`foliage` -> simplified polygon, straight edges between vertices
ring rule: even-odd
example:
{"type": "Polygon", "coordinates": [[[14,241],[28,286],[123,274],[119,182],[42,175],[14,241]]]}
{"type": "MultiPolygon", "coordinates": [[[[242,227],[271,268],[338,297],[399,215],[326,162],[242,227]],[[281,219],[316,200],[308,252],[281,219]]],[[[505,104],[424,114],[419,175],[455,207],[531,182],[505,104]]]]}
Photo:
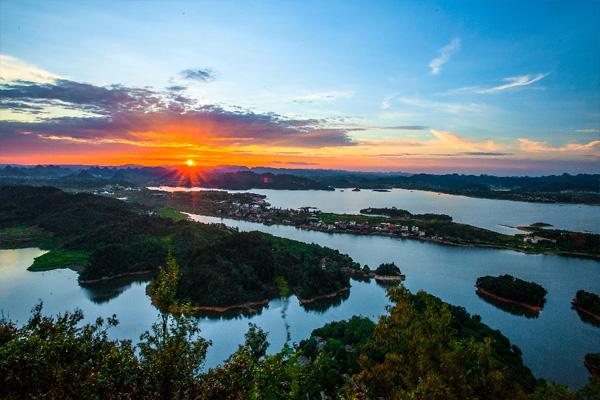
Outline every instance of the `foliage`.
{"type": "Polygon", "coordinates": [[[284,279],[289,290],[302,298],[307,298],[336,291],[349,286],[349,277],[342,271],[343,267],[358,268],[358,264],[354,263],[348,256],[341,254],[337,251],[313,244],[307,244],[256,232],[241,232],[223,238],[211,246],[200,248],[189,254],[189,258],[183,257],[182,278],[178,287],[178,297],[199,305],[226,305],[251,301],[258,301],[279,296],[281,289],[277,284],[276,279],[284,279]]]}
{"type": "MultiPolygon", "coordinates": [[[[593,377],[585,388],[575,394],[563,386],[537,382],[522,362],[520,353],[504,336],[482,324],[478,318],[423,292],[413,295],[401,286],[389,291],[393,305],[377,324],[366,318],[354,317],[347,321],[334,322],[317,329],[295,349],[288,347],[272,355],[267,354],[267,334],[251,323],[244,342],[222,365],[204,373],[201,368],[209,343],[199,338],[196,321],[183,312],[162,312],[158,323],[143,335],[137,351],[129,341],[110,340],[106,330],[118,322],[113,318],[82,325],[82,312],[66,313],[55,318],[42,316],[40,304],[34,309],[30,321],[20,328],[10,321],[0,319],[0,398],[155,399],[335,399],[339,398],[457,399],[597,400],[600,396],[600,380],[593,377]]],[[[174,300],[177,263],[172,257],[153,285],[161,294],[155,295],[168,309],[184,311],[186,307],[174,300]]]]}
{"type": "Polygon", "coordinates": [[[353,391],[358,398],[376,397],[393,398],[462,399],[513,399],[526,398],[526,394],[533,390],[534,380],[530,372],[522,363],[518,349],[511,347],[507,339],[479,322],[478,317],[472,317],[461,308],[453,307],[421,291],[413,296],[403,287],[390,289],[390,295],[395,304],[388,315],[382,317],[377,325],[373,338],[366,346],[360,357],[361,371],[353,377],[358,385],[353,391]]]}
{"type": "Polygon", "coordinates": [[[543,287],[536,283],[522,280],[509,275],[503,275],[498,277],[486,276],[478,278],[476,282],[476,286],[494,295],[515,301],[541,307],[545,302],[545,296],[547,292],[543,287]]]}
{"type": "Polygon", "coordinates": [[[375,270],[375,274],[385,276],[400,276],[401,274],[400,270],[393,261],[390,263],[384,263],[380,264],[378,268],[375,270]]]}
{"type": "Polygon", "coordinates": [[[575,298],[572,303],[578,307],[579,307],[596,315],[600,315],[600,296],[594,293],[589,292],[582,290],[578,290],[575,298]]]}
{"type": "Polygon", "coordinates": [[[204,361],[210,342],[198,337],[199,328],[194,318],[189,315],[189,305],[177,303],[176,294],[177,285],[179,278],[179,267],[175,259],[169,254],[166,268],[161,268],[158,277],[154,281],[149,289],[152,293],[154,302],[160,311],[160,323],[153,324],[151,331],[143,334],[139,345],[141,357],[140,363],[145,375],[146,385],[144,390],[154,398],[169,399],[186,399],[196,396],[195,386],[201,374],[200,369],[204,361]]]}
{"type": "Polygon", "coordinates": [[[71,398],[92,399],[96,398],[123,399],[136,395],[141,389],[142,378],[139,361],[130,342],[109,340],[106,329],[117,324],[116,318],[111,318],[106,321],[99,319],[94,323],[81,326],[83,315],[80,310],[59,315],[55,318],[42,316],[42,305],[38,304],[32,311],[32,315],[27,324],[20,328],[7,321],[0,321],[0,398],[45,398],[54,399],[71,398]]]}
{"type": "Polygon", "coordinates": [[[228,305],[250,301],[261,301],[278,296],[281,288],[276,285],[276,276],[284,279],[290,291],[303,298],[334,292],[349,286],[349,278],[341,271],[343,267],[358,268],[348,256],[324,247],[278,238],[259,232],[241,233],[222,227],[197,223],[185,220],[177,221],[155,215],[140,206],[109,198],[87,194],[68,194],[57,189],[47,187],[8,186],[0,188],[0,229],[15,229],[24,225],[51,233],[59,242],[48,255],[41,259],[47,265],[64,265],[63,257],[88,254],[89,262],[80,273],[80,283],[86,285],[125,275],[156,274],[168,255],[167,242],[172,248],[172,256],[181,265],[180,272],[182,277],[177,287],[177,299],[190,300],[196,305],[228,305]]]}
{"type": "Polygon", "coordinates": [[[402,220],[414,220],[445,222],[452,222],[452,217],[448,215],[444,214],[434,214],[430,213],[422,214],[413,214],[406,210],[396,208],[395,206],[391,208],[375,208],[361,209],[360,213],[364,214],[373,215],[382,215],[390,217],[395,219],[402,220]]]}
{"type": "Polygon", "coordinates": [[[600,378],[600,353],[589,353],[585,355],[585,366],[587,367],[591,374],[599,378],[600,378]]]}

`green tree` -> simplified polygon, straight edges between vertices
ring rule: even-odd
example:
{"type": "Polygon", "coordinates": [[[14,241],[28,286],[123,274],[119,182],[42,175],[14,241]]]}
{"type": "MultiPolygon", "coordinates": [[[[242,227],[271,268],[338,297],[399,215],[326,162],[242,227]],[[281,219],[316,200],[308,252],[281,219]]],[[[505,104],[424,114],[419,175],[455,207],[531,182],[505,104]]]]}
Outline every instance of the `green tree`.
{"type": "Polygon", "coordinates": [[[189,304],[181,304],[177,302],[176,297],[177,286],[179,279],[179,267],[174,257],[170,254],[167,261],[167,267],[160,269],[158,276],[149,289],[152,293],[154,301],[160,312],[160,323],[153,324],[152,329],[143,334],[139,345],[141,357],[141,366],[146,376],[146,384],[145,391],[155,397],[163,399],[183,399],[192,398],[196,393],[196,383],[202,373],[201,369],[210,343],[204,339],[198,336],[200,330],[195,319],[190,314],[191,308],[189,304]]]}
{"type": "Polygon", "coordinates": [[[520,364],[520,357],[505,348],[499,348],[493,337],[476,332],[478,324],[467,314],[423,292],[413,295],[402,286],[388,291],[394,304],[388,315],[381,317],[371,341],[366,345],[365,350],[360,356],[362,370],[353,377],[358,386],[352,390],[354,398],[380,397],[395,399],[524,399],[533,380],[530,372],[520,364]],[[506,363],[512,359],[517,360],[513,366],[506,363]]]}
{"type": "Polygon", "coordinates": [[[42,305],[40,302],[32,311],[32,315],[27,323],[19,328],[9,321],[0,320],[0,398],[7,399],[35,398],[54,399],[126,399],[139,396],[143,377],[140,373],[139,365],[134,349],[129,341],[116,341],[108,338],[107,330],[118,323],[114,317],[107,320],[99,319],[92,324],[86,324],[82,326],[83,314],[80,309],[53,317],[42,316],[42,305]]]}

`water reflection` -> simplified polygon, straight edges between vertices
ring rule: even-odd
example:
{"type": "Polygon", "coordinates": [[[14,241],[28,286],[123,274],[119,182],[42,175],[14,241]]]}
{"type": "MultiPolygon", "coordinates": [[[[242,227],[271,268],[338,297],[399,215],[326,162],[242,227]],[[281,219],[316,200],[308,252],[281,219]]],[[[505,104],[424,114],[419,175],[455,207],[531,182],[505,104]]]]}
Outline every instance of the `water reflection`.
{"type": "Polygon", "coordinates": [[[596,327],[600,327],[600,321],[586,313],[579,310],[573,307],[571,308],[577,313],[579,317],[583,322],[596,327]]]}
{"type": "Polygon", "coordinates": [[[350,290],[341,291],[338,295],[333,297],[320,299],[307,303],[301,305],[303,309],[309,312],[314,312],[322,314],[331,308],[339,305],[350,297],[350,290]]]}
{"type": "Polygon", "coordinates": [[[151,278],[138,276],[136,277],[126,277],[111,279],[112,280],[96,283],[91,285],[81,286],[83,292],[94,304],[103,304],[115,298],[130,288],[134,284],[139,284],[148,282],[151,278]]]}
{"type": "Polygon", "coordinates": [[[514,315],[521,316],[531,319],[538,318],[541,312],[536,311],[510,303],[503,302],[499,300],[478,291],[476,291],[477,296],[484,301],[489,304],[490,304],[499,309],[514,315]]]}

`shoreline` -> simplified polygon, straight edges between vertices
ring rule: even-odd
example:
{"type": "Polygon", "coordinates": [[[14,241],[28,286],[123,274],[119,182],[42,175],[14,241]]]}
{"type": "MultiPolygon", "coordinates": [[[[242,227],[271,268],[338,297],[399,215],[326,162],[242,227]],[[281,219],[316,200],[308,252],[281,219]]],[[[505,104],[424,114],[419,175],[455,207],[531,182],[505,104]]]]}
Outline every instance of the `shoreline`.
{"type": "Polygon", "coordinates": [[[484,289],[477,285],[475,285],[477,292],[495,299],[502,302],[513,304],[523,307],[535,312],[540,312],[543,308],[543,307],[531,305],[531,304],[521,302],[500,296],[492,293],[484,289]]]}
{"type": "Polygon", "coordinates": [[[402,281],[406,279],[405,275],[381,275],[373,274],[372,278],[379,281],[402,281]]]}
{"type": "Polygon", "coordinates": [[[143,271],[132,272],[119,274],[108,277],[102,277],[102,278],[86,280],[78,279],[78,282],[83,285],[87,285],[92,284],[104,282],[112,280],[127,277],[136,276],[149,275],[155,272],[151,270],[145,270],[143,271]]]}
{"type": "Polygon", "coordinates": [[[572,301],[571,303],[573,308],[595,319],[600,322],[600,315],[596,314],[577,305],[575,301],[572,301]]]}
{"type": "Polygon", "coordinates": [[[302,304],[309,304],[315,301],[322,300],[320,299],[332,298],[336,297],[342,293],[343,293],[350,290],[350,287],[346,287],[341,289],[334,292],[328,293],[310,298],[306,299],[301,298],[296,295],[301,305],[302,304]]]}
{"type": "Polygon", "coordinates": [[[266,305],[270,302],[269,298],[264,300],[247,302],[243,303],[235,304],[224,306],[191,306],[188,308],[192,311],[198,311],[223,312],[236,309],[245,309],[250,312],[258,312],[253,306],[262,306],[266,305]]]}
{"type": "MultiPolygon", "coordinates": [[[[537,251],[515,247],[490,244],[460,243],[444,240],[406,236],[401,236],[389,233],[371,232],[366,233],[358,232],[354,232],[336,229],[332,230],[325,230],[315,229],[305,225],[299,225],[279,223],[270,223],[258,222],[232,216],[201,214],[182,212],[190,217],[188,214],[222,219],[229,219],[237,221],[247,222],[259,224],[266,226],[270,226],[275,225],[292,227],[303,230],[334,234],[345,234],[363,236],[373,236],[388,237],[396,239],[406,239],[429,243],[434,243],[451,246],[469,248],[488,248],[493,249],[515,251],[523,254],[544,255],[552,255],[565,257],[582,258],[600,261],[600,255],[585,253],[555,250],[557,251],[537,251]]],[[[192,222],[205,223],[200,221],[195,221],[192,218],[192,222]]]]}

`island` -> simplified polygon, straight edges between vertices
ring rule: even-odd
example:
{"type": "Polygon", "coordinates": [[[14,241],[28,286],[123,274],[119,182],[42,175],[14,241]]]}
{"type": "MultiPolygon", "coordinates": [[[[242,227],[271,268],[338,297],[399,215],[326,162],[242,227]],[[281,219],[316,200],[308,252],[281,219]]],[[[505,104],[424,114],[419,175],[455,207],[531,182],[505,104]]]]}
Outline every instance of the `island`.
{"type": "Polygon", "coordinates": [[[589,353],[585,355],[585,357],[584,364],[590,373],[593,377],[600,378],[600,353],[589,353]]]}
{"type": "Polygon", "coordinates": [[[401,281],[405,279],[405,276],[401,274],[400,270],[395,263],[391,262],[392,263],[384,263],[380,264],[378,268],[374,272],[372,276],[377,280],[384,281],[401,281]]]}
{"type": "Polygon", "coordinates": [[[330,248],[281,238],[259,232],[240,232],[220,224],[202,224],[182,219],[169,218],[143,206],[107,197],[83,193],[72,194],[50,187],[0,186],[0,247],[14,246],[16,242],[22,247],[35,246],[51,250],[35,260],[30,270],[47,270],[55,268],[71,268],[79,271],[79,284],[89,286],[119,278],[146,276],[153,279],[171,256],[179,265],[180,278],[176,294],[181,302],[190,302],[194,310],[222,311],[234,308],[253,309],[280,295],[280,287],[284,286],[302,302],[310,302],[317,298],[333,296],[349,289],[351,272],[360,268],[350,257],[330,248]]]}
{"type": "Polygon", "coordinates": [[[589,292],[582,290],[578,290],[575,297],[572,301],[572,307],[578,311],[586,315],[586,316],[596,320],[596,322],[600,322],[600,296],[594,293],[589,292]]]}
{"type": "Polygon", "coordinates": [[[528,309],[535,312],[539,312],[543,307],[545,302],[545,296],[547,292],[542,286],[536,283],[522,280],[506,274],[499,276],[486,276],[478,278],[475,286],[479,294],[490,297],[501,302],[512,304],[528,309]]]}

